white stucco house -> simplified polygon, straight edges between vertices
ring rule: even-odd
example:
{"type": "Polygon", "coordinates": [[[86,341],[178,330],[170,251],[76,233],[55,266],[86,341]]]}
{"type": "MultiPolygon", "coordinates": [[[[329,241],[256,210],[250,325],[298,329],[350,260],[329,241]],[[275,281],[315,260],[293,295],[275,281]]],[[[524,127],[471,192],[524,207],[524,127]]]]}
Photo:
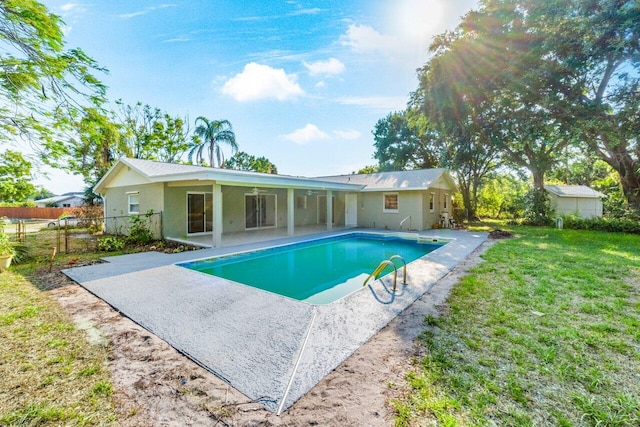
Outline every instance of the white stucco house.
{"type": "Polygon", "coordinates": [[[576,215],[585,218],[594,218],[603,216],[603,206],[602,199],[607,196],[586,186],[580,185],[545,185],[544,187],[549,196],[551,206],[555,211],[557,215],[576,215]]]}
{"type": "Polygon", "coordinates": [[[82,206],[85,202],[84,193],[78,192],[72,192],[61,195],[47,198],[34,201],[37,207],[73,207],[82,206]]]}
{"type": "Polygon", "coordinates": [[[109,218],[143,214],[150,211],[162,212],[161,235],[169,239],[204,243],[211,246],[221,246],[225,235],[244,233],[250,235],[261,230],[284,236],[343,227],[367,227],[395,230],[426,230],[452,214],[452,196],[458,189],[447,169],[434,169],[311,178],[259,173],[125,158],[120,158],[95,186],[94,192],[102,196],[104,203],[105,226],[108,233],[115,223],[109,218]]]}

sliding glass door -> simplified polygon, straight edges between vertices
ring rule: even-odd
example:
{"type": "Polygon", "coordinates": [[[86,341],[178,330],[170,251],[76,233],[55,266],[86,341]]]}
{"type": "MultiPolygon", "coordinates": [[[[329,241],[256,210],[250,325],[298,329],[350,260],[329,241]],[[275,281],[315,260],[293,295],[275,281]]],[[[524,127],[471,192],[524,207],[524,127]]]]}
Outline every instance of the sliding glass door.
{"type": "Polygon", "coordinates": [[[187,230],[188,234],[210,233],[213,228],[213,220],[212,216],[213,212],[212,193],[187,193],[187,230]]]}
{"type": "Polygon", "coordinates": [[[245,228],[250,229],[269,228],[276,227],[276,194],[245,194],[245,228]]]}

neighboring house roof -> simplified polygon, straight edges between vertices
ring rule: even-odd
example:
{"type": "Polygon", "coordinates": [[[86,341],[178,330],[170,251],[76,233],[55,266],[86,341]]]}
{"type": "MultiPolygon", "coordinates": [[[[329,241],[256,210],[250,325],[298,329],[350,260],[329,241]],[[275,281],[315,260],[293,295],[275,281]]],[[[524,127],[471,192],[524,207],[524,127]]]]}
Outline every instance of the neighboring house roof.
{"type": "Polygon", "coordinates": [[[271,174],[198,166],[157,162],[148,160],[121,158],[105,175],[96,185],[94,191],[102,194],[108,186],[108,182],[111,176],[124,168],[130,168],[146,179],[150,183],[188,181],[192,180],[201,181],[214,181],[223,185],[241,185],[265,187],[293,187],[307,189],[358,191],[363,186],[326,180],[271,174]]]}
{"type": "Polygon", "coordinates": [[[58,196],[53,196],[48,198],[36,200],[35,201],[36,204],[44,204],[44,205],[48,204],[59,203],[77,198],[84,199],[83,193],[68,193],[58,196]]]}
{"type": "Polygon", "coordinates": [[[607,197],[604,194],[583,185],[545,185],[544,187],[547,191],[556,195],[559,197],[589,198],[598,198],[607,197]]]}
{"type": "Polygon", "coordinates": [[[433,187],[440,183],[446,183],[447,187],[454,191],[458,191],[453,179],[446,169],[438,168],[436,169],[429,169],[402,171],[381,172],[370,174],[357,174],[319,177],[319,179],[338,182],[358,184],[364,186],[363,191],[384,191],[413,190],[423,190],[430,187],[433,187]]]}

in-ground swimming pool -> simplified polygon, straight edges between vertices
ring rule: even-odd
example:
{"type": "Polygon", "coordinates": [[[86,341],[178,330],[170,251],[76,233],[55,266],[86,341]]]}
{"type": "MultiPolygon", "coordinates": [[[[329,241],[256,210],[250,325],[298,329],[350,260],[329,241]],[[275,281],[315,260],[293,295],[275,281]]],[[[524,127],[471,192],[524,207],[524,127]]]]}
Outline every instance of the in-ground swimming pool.
{"type": "MultiPolygon", "coordinates": [[[[366,278],[383,260],[387,260],[394,255],[400,255],[407,264],[440,247],[443,243],[426,242],[395,236],[364,233],[355,233],[342,236],[317,240],[217,258],[199,260],[178,264],[179,266],[209,274],[313,304],[328,304],[361,288],[366,278]]],[[[396,262],[399,271],[401,263],[396,262]]],[[[392,272],[390,266],[385,272],[392,272]]]]}

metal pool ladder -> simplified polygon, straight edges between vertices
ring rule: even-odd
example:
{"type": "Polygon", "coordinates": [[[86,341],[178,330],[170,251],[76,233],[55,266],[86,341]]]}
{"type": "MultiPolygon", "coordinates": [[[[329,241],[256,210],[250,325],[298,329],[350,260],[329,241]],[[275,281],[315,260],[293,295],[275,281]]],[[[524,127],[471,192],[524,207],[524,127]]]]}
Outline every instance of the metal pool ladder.
{"type": "Polygon", "coordinates": [[[373,276],[375,281],[384,270],[388,266],[392,266],[394,275],[393,278],[393,291],[395,292],[397,285],[397,268],[393,261],[393,260],[398,259],[402,261],[403,265],[403,285],[406,285],[407,272],[406,267],[406,263],[404,259],[399,255],[394,255],[387,260],[380,261],[381,262],[366,279],[363,284],[363,288],[373,276]]]}

